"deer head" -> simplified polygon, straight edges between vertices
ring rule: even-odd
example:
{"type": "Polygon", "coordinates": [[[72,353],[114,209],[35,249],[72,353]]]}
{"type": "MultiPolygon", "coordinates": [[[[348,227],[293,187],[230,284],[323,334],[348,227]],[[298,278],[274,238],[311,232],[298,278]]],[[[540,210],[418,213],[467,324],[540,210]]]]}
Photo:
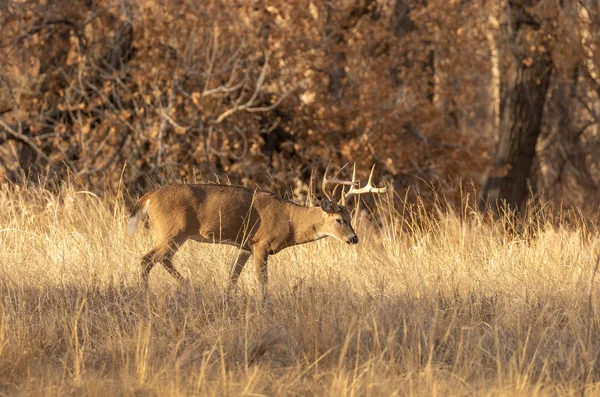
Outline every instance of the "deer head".
{"type": "Polygon", "coordinates": [[[322,186],[322,191],[325,197],[321,202],[321,208],[324,214],[324,222],[321,228],[321,233],[338,239],[351,245],[358,244],[358,237],[352,226],[351,222],[350,209],[346,206],[346,201],[350,196],[368,193],[384,193],[387,188],[376,188],[372,183],[372,179],[375,166],[372,167],[367,185],[361,188],[355,187],[360,184],[356,179],[356,164],[354,164],[352,181],[347,181],[336,178],[345,166],[340,169],[333,178],[327,178],[327,174],[329,169],[329,164],[323,177],[322,186]],[[338,187],[342,185],[342,194],[341,199],[337,202],[334,201],[335,192],[338,187]],[[333,192],[331,195],[326,187],[331,184],[335,185],[333,192]],[[345,192],[345,186],[350,186],[348,192],[345,192]]]}

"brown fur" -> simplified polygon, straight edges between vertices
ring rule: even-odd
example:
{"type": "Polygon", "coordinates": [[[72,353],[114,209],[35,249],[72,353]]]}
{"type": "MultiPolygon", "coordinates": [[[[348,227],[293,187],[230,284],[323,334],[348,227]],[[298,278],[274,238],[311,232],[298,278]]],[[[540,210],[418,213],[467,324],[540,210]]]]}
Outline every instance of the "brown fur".
{"type": "Polygon", "coordinates": [[[132,211],[128,231],[133,234],[146,210],[151,220],[155,237],[155,246],[142,259],[142,280],[147,285],[149,273],[155,262],[160,261],[177,280],[184,281],[183,276],[172,266],[172,258],[179,246],[189,239],[210,243],[231,244],[242,248],[242,252],[234,265],[230,278],[229,289],[235,287],[238,277],[250,255],[254,255],[254,262],[265,297],[267,280],[267,256],[276,253],[284,248],[313,241],[328,236],[332,236],[350,244],[358,243],[358,239],[351,225],[350,213],[347,208],[324,200],[322,207],[304,207],[278,197],[269,192],[236,186],[220,185],[170,185],[146,194],[136,203],[132,211]]]}

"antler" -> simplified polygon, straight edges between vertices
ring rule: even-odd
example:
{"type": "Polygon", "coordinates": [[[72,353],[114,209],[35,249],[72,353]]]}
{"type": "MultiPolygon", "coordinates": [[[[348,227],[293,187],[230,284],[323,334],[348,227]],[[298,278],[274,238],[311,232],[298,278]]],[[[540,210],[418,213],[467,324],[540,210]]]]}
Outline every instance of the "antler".
{"type": "Polygon", "coordinates": [[[357,189],[353,186],[359,181],[356,181],[356,162],[354,166],[351,186],[347,193],[343,194],[340,201],[342,205],[345,205],[347,199],[352,195],[358,195],[368,193],[384,193],[387,191],[387,187],[380,188],[376,188],[372,183],[372,179],[375,167],[375,165],[372,167],[367,184],[364,187],[357,189]]]}
{"type": "Polygon", "coordinates": [[[347,181],[339,179],[337,177],[341,171],[345,168],[347,164],[346,164],[335,174],[333,178],[329,179],[328,180],[327,175],[330,165],[329,163],[324,174],[322,182],[322,189],[323,193],[329,200],[333,202],[333,194],[330,195],[327,190],[327,184],[336,184],[334,191],[341,185],[350,185],[352,190],[353,185],[357,183],[353,180],[354,181],[347,181]]]}

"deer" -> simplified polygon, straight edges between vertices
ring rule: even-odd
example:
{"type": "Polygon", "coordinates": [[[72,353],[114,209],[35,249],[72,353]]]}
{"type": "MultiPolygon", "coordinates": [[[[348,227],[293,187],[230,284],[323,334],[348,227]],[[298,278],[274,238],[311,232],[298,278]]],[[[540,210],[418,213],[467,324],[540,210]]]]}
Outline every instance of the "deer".
{"type": "Polygon", "coordinates": [[[144,287],[148,287],[150,272],[156,263],[160,263],[179,283],[190,285],[173,265],[173,257],[179,248],[188,240],[204,243],[229,244],[240,248],[240,252],[234,262],[229,278],[227,293],[237,288],[237,280],[251,255],[257,273],[263,300],[267,298],[268,271],[267,267],[268,257],[286,248],[315,241],[330,236],[350,245],[358,244],[359,239],[351,223],[350,209],[346,204],[351,196],[369,193],[385,194],[387,187],[376,188],[372,181],[375,165],[371,169],[367,184],[361,188],[356,178],[356,163],[353,170],[352,181],[337,179],[343,167],[332,178],[328,178],[329,164],[324,174],[321,187],[324,197],[318,206],[302,206],[262,189],[239,186],[214,184],[175,184],[162,187],[143,195],[132,208],[128,225],[128,233],[132,237],[146,215],[150,218],[155,241],[154,247],[141,258],[141,280],[144,287]],[[336,190],[342,185],[342,194],[338,203],[334,199],[336,190]],[[328,190],[328,185],[335,185],[333,192],[328,190]]]}

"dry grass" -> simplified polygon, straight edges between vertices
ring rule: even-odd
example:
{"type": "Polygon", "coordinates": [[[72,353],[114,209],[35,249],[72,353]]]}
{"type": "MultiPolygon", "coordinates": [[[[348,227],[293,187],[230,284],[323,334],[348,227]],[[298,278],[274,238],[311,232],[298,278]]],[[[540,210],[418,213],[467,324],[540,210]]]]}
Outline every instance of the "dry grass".
{"type": "Polygon", "coordinates": [[[251,265],[242,273],[239,295],[224,301],[223,293],[234,248],[189,243],[177,254],[175,264],[192,282],[193,289],[180,288],[160,266],[152,272],[149,294],[138,288],[138,260],[151,244],[151,234],[145,229],[132,240],[126,236],[127,211],[119,200],[102,200],[67,187],[58,195],[3,185],[0,196],[0,394],[11,395],[373,395],[549,395],[600,393],[598,365],[600,347],[597,296],[594,280],[598,240],[597,232],[544,226],[534,238],[523,240],[505,233],[501,226],[483,223],[481,217],[465,208],[461,216],[449,214],[435,220],[420,216],[418,208],[382,217],[384,225],[380,232],[363,223],[358,229],[362,244],[353,249],[330,239],[289,249],[270,259],[270,303],[262,306],[255,298],[255,278],[251,265]]]}

